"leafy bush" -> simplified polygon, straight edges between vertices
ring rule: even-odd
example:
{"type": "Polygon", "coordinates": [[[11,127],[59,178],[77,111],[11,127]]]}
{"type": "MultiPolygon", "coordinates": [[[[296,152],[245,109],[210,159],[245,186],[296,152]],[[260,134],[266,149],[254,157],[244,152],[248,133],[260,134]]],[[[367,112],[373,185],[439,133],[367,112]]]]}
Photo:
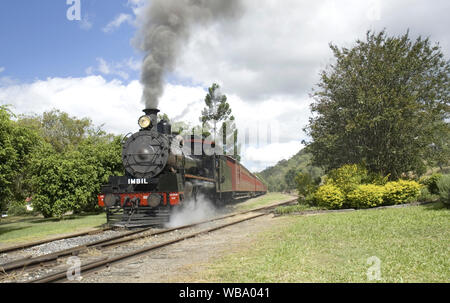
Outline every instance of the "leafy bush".
{"type": "Polygon", "coordinates": [[[430,193],[430,192],[426,186],[423,186],[421,189],[420,196],[419,194],[418,201],[424,202],[429,201],[435,200],[434,199],[439,196],[438,195],[434,195],[430,193]]]}
{"type": "Polygon", "coordinates": [[[25,201],[22,201],[18,202],[14,202],[10,203],[8,210],[8,215],[11,216],[23,216],[28,214],[28,212],[26,207],[26,203],[25,201]]]}
{"type": "Polygon", "coordinates": [[[345,201],[345,196],[342,192],[337,186],[330,184],[326,184],[318,188],[314,195],[314,199],[319,207],[323,207],[333,209],[337,209],[342,207],[345,201]]]}
{"type": "Polygon", "coordinates": [[[414,181],[402,180],[392,182],[388,182],[384,187],[384,194],[383,201],[384,199],[383,205],[394,205],[406,203],[416,200],[420,196],[421,192],[421,188],[422,186],[418,183],[414,181]]]}
{"type": "Polygon", "coordinates": [[[39,144],[40,140],[35,131],[20,126],[13,120],[14,114],[5,106],[0,106],[0,212],[6,209],[8,201],[19,201],[25,199],[26,182],[23,182],[23,177],[27,169],[27,165],[35,147],[39,144]]]}
{"type": "Polygon", "coordinates": [[[326,183],[338,187],[342,192],[342,193],[346,194],[354,190],[361,184],[367,181],[369,177],[367,170],[363,167],[359,165],[353,164],[348,164],[336,169],[330,171],[327,176],[326,183]]]}
{"type": "Polygon", "coordinates": [[[440,179],[442,178],[442,174],[436,173],[435,173],[430,176],[421,178],[419,182],[428,188],[428,191],[432,194],[439,194],[439,189],[437,184],[440,179]]]}
{"type": "Polygon", "coordinates": [[[358,186],[354,191],[350,192],[347,196],[347,200],[351,207],[358,208],[366,208],[375,207],[379,206],[383,204],[384,190],[384,186],[381,186],[373,184],[366,184],[368,185],[363,184],[358,186]]]}
{"type": "Polygon", "coordinates": [[[389,180],[390,175],[384,176],[382,174],[378,173],[372,173],[374,172],[370,173],[369,173],[367,181],[367,183],[384,186],[389,180]]]}
{"type": "Polygon", "coordinates": [[[295,181],[297,186],[297,190],[300,196],[306,197],[311,194],[315,192],[318,186],[317,185],[310,174],[306,173],[298,173],[295,178],[295,181]]]}
{"type": "Polygon", "coordinates": [[[38,153],[33,160],[31,168],[31,181],[35,193],[33,197],[33,206],[46,217],[61,217],[67,212],[72,211],[76,213],[80,213],[84,211],[91,212],[97,209],[96,197],[100,190],[100,186],[108,181],[108,176],[121,174],[121,148],[119,138],[114,138],[110,141],[105,138],[90,138],[81,143],[78,149],[62,153],[58,153],[54,151],[53,147],[47,145],[45,149],[38,153]]]}
{"type": "Polygon", "coordinates": [[[450,175],[445,175],[440,178],[440,179],[437,183],[437,184],[439,191],[439,195],[441,199],[441,203],[442,201],[445,205],[450,206],[450,175]]]}
{"type": "Polygon", "coordinates": [[[95,188],[95,183],[98,177],[96,168],[85,161],[79,152],[74,151],[63,154],[55,153],[40,158],[36,158],[33,163],[33,175],[31,179],[35,193],[33,203],[36,209],[42,213],[46,217],[60,217],[69,211],[81,212],[87,205],[92,195],[92,189],[95,188]]]}
{"type": "Polygon", "coordinates": [[[311,206],[317,206],[318,204],[315,198],[315,193],[312,193],[308,194],[302,202],[304,202],[304,204],[311,206]]]}

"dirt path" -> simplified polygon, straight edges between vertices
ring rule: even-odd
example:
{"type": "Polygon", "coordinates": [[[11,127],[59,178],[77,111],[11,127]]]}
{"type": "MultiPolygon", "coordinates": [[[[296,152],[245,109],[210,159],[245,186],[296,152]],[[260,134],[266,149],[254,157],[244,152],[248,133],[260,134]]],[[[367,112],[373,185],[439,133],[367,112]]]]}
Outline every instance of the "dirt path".
{"type": "Polygon", "coordinates": [[[100,282],[104,283],[115,282],[127,282],[135,283],[144,282],[148,283],[171,282],[211,282],[205,280],[203,273],[209,268],[209,265],[219,258],[225,255],[251,246],[255,240],[258,233],[263,232],[278,225],[282,222],[282,218],[273,218],[271,215],[258,218],[254,220],[248,221],[192,239],[187,240],[153,252],[147,255],[122,263],[114,265],[98,273],[88,275],[83,278],[81,282],[100,282]]]}

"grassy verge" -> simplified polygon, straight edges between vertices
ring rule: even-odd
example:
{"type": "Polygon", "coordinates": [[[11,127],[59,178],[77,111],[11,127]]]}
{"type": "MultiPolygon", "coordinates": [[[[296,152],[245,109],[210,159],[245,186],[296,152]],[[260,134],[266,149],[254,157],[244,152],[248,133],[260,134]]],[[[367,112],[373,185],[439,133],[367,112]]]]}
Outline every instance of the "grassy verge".
{"type": "Polygon", "coordinates": [[[205,280],[213,282],[368,282],[367,272],[374,263],[368,263],[370,257],[375,256],[380,260],[381,282],[450,282],[449,242],[450,230],[450,211],[438,204],[397,209],[374,210],[312,216],[281,217],[278,226],[269,232],[260,234],[254,244],[240,251],[224,257],[210,267],[205,274],[205,280]]]}
{"type": "Polygon", "coordinates": [[[312,206],[311,206],[304,204],[295,204],[297,205],[282,206],[278,207],[275,209],[275,213],[278,214],[282,215],[294,213],[303,211],[312,210],[322,210],[323,208],[312,206]]]}
{"type": "Polygon", "coordinates": [[[71,216],[63,219],[64,220],[50,219],[46,219],[34,217],[15,217],[2,220],[0,224],[0,246],[8,246],[16,243],[34,241],[53,237],[57,235],[73,233],[100,227],[101,225],[106,223],[106,214],[101,214],[99,215],[71,216]]]}
{"type": "Polygon", "coordinates": [[[242,211],[249,210],[255,208],[264,206],[292,199],[296,198],[294,197],[286,194],[280,193],[267,193],[267,194],[256,198],[250,199],[244,202],[235,205],[234,208],[235,210],[242,211]]]}

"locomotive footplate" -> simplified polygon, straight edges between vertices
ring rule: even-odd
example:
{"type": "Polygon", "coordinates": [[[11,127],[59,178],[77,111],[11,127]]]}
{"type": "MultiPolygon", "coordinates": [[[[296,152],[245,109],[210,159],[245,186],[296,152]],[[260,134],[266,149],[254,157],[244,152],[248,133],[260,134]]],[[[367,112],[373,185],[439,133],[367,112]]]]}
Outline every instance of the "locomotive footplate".
{"type": "Polygon", "coordinates": [[[108,222],[111,226],[116,227],[134,228],[137,227],[158,226],[162,226],[169,222],[170,216],[170,208],[165,207],[165,208],[154,209],[145,207],[141,207],[137,209],[127,208],[111,208],[107,210],[107,216],[108,222]]]}

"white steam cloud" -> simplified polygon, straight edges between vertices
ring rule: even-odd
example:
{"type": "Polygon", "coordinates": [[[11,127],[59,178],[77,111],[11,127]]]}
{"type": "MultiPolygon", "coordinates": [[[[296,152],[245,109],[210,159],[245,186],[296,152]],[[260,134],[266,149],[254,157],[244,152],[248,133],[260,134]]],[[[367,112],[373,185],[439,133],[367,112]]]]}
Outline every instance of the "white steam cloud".
{"type": "Polygon", "coordinates": [[[218,215],[220,213],[213,203],[202,195],[197,196],[197,201],[191,200],[187,201],[182,207],[178,209],[172,214],[171,213],[170,222],[165,227],[174,228],[204,221],[211,219],[218,215]]]}

